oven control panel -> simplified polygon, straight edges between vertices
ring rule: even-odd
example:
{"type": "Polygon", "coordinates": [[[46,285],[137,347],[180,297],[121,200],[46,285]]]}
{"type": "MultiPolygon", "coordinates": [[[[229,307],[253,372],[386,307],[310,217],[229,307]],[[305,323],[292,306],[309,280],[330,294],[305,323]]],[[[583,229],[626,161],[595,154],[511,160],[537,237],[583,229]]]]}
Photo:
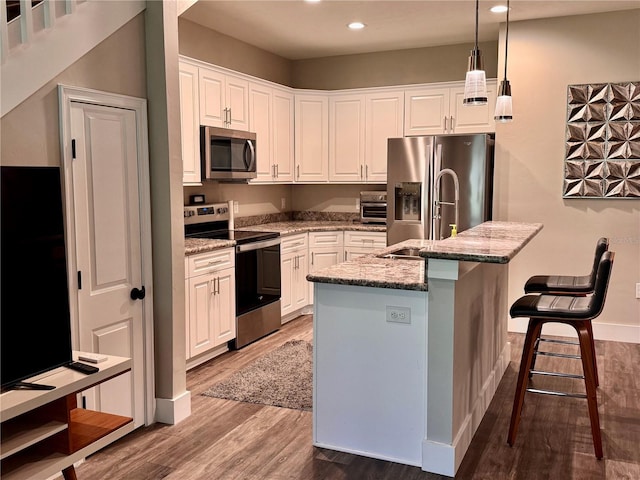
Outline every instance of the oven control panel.
{"type": "Polygon", "coordinates": [[[220,221],[228,221],[230,218],[229,208],[227,203],[220,203],[216,204],[202,205],[184,206],[184,224],[191,224],[220,221]]]}

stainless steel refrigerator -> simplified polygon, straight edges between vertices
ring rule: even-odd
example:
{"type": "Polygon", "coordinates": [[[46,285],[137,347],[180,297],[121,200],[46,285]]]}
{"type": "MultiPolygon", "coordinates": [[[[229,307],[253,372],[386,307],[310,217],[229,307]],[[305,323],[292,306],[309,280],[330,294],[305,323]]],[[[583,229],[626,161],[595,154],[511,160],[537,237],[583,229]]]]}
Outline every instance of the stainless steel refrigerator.
{"type": "Polygon", "coordinates": [[[451,225],[456,224],[457,232],[461,232],[492,218],[494,139],[492,134],[463,134],[452,135],[393,138],[388,140],[387,187],[387,246],[409,239],[444,239],[451,235],[451,225]]]}

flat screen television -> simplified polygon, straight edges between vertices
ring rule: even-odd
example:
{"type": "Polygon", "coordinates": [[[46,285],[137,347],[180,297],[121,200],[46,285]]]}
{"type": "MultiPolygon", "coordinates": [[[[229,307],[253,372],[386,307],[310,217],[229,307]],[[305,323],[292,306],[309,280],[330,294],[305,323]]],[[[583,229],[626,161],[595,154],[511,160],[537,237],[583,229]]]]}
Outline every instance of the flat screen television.
{"type": "Polygon", "coordinates": [[[56,167],[20,167],[2,166],[0,172],[1,217],[0,246],[1,251],[0,266],[1,273],[0,284],[0,378],[3,389],[14,387],[25,379],[69,363],[72,359],[71,328],[60,169],[56,167]]]}

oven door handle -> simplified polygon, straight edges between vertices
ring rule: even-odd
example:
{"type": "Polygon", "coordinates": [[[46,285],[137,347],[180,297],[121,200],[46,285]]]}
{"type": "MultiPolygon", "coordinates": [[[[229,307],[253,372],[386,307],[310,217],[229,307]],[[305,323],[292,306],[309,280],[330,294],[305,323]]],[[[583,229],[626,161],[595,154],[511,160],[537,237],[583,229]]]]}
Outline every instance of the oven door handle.
{"type": "Polygon", "coordinates": [[[262,241],[245,244],[236,246],[236,253],[244,252],[249,251],[261,249],[280,244],[282,239],[276,238],[262,241]]]}

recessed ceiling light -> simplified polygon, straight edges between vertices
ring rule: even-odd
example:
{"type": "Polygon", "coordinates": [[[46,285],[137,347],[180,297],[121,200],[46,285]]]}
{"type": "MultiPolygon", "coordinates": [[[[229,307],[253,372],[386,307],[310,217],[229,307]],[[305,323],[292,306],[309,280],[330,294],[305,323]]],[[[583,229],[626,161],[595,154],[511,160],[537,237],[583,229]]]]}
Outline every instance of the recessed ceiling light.
{"type": "Polygon", "coordinates": [[[352,22],[348,24],[348,28],[355,30],[363,29],[365,26],[365,24],[361,22],[352,22]]]}
{"type": "Polygon", "coordinates": [[[305,2],[310,3],[318,3],[322,0],[305,0],[305,2]]]}
{"type": "Polygon", "coordinates": [[[505,5],[497,5],[492,7],[491,6],[490,11],[493,13],[503,13],[507,11],[508,9],[509,8],[505,5]]]}

